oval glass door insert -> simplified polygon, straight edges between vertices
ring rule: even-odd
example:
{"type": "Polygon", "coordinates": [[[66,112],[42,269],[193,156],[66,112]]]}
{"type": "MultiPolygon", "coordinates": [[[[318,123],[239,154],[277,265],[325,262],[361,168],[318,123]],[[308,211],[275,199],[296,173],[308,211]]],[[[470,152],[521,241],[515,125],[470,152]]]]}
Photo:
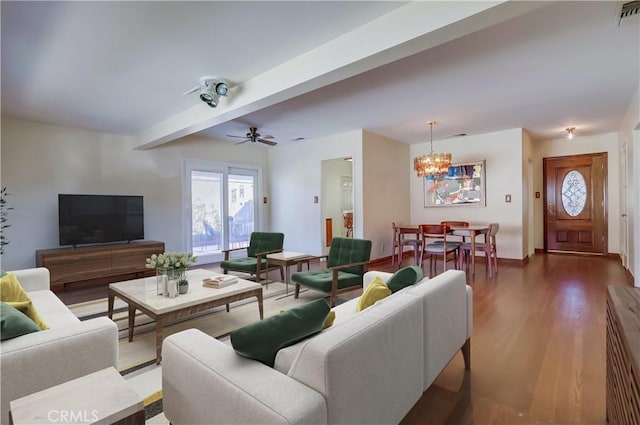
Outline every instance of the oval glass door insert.
{"type": "Polygon", "coordinates": [[[584,209],[586,202],[586,197],[587,189],[585,180],[581,173],[575,170],[571,170],[565,177],[562,183],[562,203],[565,210],[570,216],[575,217],[579,215],[584,209]]]}

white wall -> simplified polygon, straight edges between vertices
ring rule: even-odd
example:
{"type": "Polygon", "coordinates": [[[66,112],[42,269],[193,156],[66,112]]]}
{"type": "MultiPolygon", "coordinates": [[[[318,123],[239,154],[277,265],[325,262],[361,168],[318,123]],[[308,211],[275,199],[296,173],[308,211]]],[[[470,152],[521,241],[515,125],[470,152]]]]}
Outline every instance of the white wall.
{"type": "Polygon", "coordinates": [[[181,171],[183,158],[249,163],[268,169],[266,150],[250,146],[235,146],[192,136],[180,145],[176,142],[146,151],[132,150],[133,141],[127,137],[68,127],[52,125],[3,117],[1,132],[2,147],[1,170],[2,185],[8,187],[10,205],[14,208],[9,217],[10,228],[6,229],[6,236],[9,241],[2,259],[2,267],[8,270],[35,266],[35,250],[58,247],[58,225],[57,194],[62,193],[144,195],[145,239],[164,241],[168,250],[183,250],[181,171]]]}
{"type": "Polygon", "coordinates": [[[525,258],[535,254],[534,232],[535,234],[534,221],[535,223],[534,213],[535,193],[533,189],[534,185],[533,158],[533,141],[529,135],[524,130],[522,133],[522,145],[523,149],[522,158],[522,180],[523,184],[522,188],[523,192],[522,202],[523,226],[523,252],[525,258]]]}
{"type": "MultiPolygon", "coordinates": [[[[321,160],[353,157],[354,217],[362,217],[363,196],[362,191],[362,131],[358,130],[314,140],[307,140],[269,150],[271,201],[271,230],[285,233],[284,247],[288,250],[318,255],[323,253],[323,237],[325,224],[320,202],[314,205],[314,196],[320,197],[322,191],[321,160]]],[[[354,237],[363,237],[362,221],[356,219],[354,225],[354,237]]]]}
{"type": "Polygon", "coordinates": [[[640,286],[640,165],[640,84],[639,84],[623,118],[620,128],[618,141],[619,145],[626,142],[627,148],[627,180],[626,184],[627,196],[627,211],[621,211],[627,214],[628,227],[626,236],[628,247],[628,269],[635,278],[635,286],[640,286]]]}
{"type": "MultiPolygon", "coordinates": [[[[607,204],[608,228],[608,253],[619,253],[620,244],[619,239],[620,216],[619,203],[619,161],[617,135],[613,133],[582,137],[578,136],[571,140],[565,138],[534,142],[534,163],[535,191],[544,192],[543,181],[543,158],[602,152],[607,152],[608,164],[607,204]]],[[[543,196],[535,200],[535,238],[536,248],[542,249],[544,245],[544,213],[543,196]]]]}
{"type": "Polygon", "coordinates": [[[409,155],[409,145],[365,130],[363,142],[363,156],[364,162],[363,173],[364,209],[363,213],[365,238],[372,241],[372,259],[391,256],[393,235],[391,222],[409,222],[410,214],[410,197],[409,184],[413,166],[407,167],[407,159],[409,155]]]}
{"type": "MultiPolygon", "coordinates": [[[[438,223],[443,220],[459,220],[468,221],[473,224],[487,224],[495,221],[501,225],[497,238],[499,258],[523,259],[525,256],[523,212],[523,174],[522,165],[523,133],[521,128],[504,131],[450,139],[434,142],[434,152],[452,152],[453,163],[482,160],[486,160],[486,207],[452,206],[424,208],[423,181],[412,172],[410,182],[411,206],[411,222],[415,224],[428,223],[438,223]],[[511,194],[511,203],[505,203],[505,194],[511,194]]],[[[407,168],[413,169],[413,157],[429,153],[429,143],[410,145],[410,158],[407,158],[407,168]]]]}

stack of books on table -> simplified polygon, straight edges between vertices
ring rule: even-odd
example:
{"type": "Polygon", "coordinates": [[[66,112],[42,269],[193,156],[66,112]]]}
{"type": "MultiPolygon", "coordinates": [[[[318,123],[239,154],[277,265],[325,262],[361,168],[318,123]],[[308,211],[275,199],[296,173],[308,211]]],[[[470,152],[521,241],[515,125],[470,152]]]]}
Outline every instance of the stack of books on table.
{"type": "Polygon", "coordinates": [[[203,279],[203,286],[206,287],[217,288],[221,288],[233,284],[237,282],[237,277],[233,276],[228,276],[224,275],[226,276],[221,276],[211,277],[203,279]]]}

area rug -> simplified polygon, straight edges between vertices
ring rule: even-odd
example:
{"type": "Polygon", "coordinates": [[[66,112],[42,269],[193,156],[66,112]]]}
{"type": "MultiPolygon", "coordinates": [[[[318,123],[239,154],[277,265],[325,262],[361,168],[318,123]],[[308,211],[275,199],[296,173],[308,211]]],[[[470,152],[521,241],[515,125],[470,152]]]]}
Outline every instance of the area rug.
{"type": "MultiPolygon", "coordinates": [[[[113,321],[119,326],[119,371],[144,400],[145,412],[145,420],[147,424],[169,424],[168,420],[164,417],[162,405],[161,378],[161,365],[155,365],[155,324],[148,316],[138,312],[136,317],[133,342],[128,342],[128,314],[125,302],[115,298],[113,321]]],[[[223,306],[178,322],[172,323],[165,327],[164,337],[189,328],[196,328],[224,342],[229,343],[229,334],[236,329],[259,320],[257,301],[248,299],[231,304],[230,312],[223,306]]],[[[301,292],[298,299],[294,298],[292,285],[286,290],[284,282],[271,282],[267,287],[263,286],[263,299],[264,317],[270,317],[283,311],[319,298],[326,298],[326,294],[311,290],[301,292]]],[[[67,306],[82,320],[107,315],[107,298],[67,306]]],[[[360,294],[360,291],[354,291],[345,297],[339,297],[337,302],[340,303],[360,294]]]]}
{"type": "MultiPolygon", "coordinates": [[[[125,302],[115,297],[113,321],[118,325],[119,333],[119,368],[121,372],[144,365],[155,358],[155,322],[141,312],[136,313],[133,342],[128,342],[128,313],[125,302]]],[[[196,328],[214,337],[219,338],[228,335],[234,330],[259,320],[259,312],[257,303],[255,299],[247,299],[231,304],[230,312],[223,306],[171,323],[163,329],[165,337],[174,333],[191,328],[196,328]]],[[[313,290],[301,292],[298,299],[294,299],[292,286],[288,291],[288,296],[285,296],[286,289],[284,283],[278,282],[271,282],[267,287],[263,285],[263,298],[264,318],[327,295],[313,290]]],[[[107,315],[107,298],[92,301],[68,306],[73,313],[82,320],[107,315]]]]}

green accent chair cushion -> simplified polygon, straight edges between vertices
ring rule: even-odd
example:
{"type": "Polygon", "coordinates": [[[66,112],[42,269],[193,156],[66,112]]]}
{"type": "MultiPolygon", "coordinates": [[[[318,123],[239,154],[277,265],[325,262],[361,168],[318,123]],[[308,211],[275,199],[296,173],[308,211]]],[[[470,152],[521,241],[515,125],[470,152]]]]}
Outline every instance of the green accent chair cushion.
{"type": "MultiPolygon", "coordinates": [[[[225,272],[230,270],[240,272],[252,274],[257,274],[258,259],[257,255],[267,252],[276,252],[281,251],[283,247],[284,237],[284,233],[266,232],[253,232],[250,238],[250,242],[247,248],[247,257],[236,258],[230,259],[226,258],[219,265],[225,272]]],[[[260,257],[260,272],[272,268],[264,256],[260,257]]]]}
{"type": "Polygon", "coordinates": [[[423,272],[421,268],[416,266],[409,266],[401,269],[397,271],[388,279],[386,283],[391,292],[394,293],[408,286],[414,285],[423,279],[423,272]]]}
{"type": "MultiPolygon", "coordinates": [[[[257,269],[257,257],[244,257],[222,261],[219,266],[223,269],[242,272],[246,273],[255,274],[257,269]]],[[[265,270],[268,266],[266,259],[261,259],[261,270],[265,270]]]]}
{"type": "Polygon", "coordinates": [[[231,333],[230,338],[233,348],[239,355],[259,361],[270,367],[274,365],[276,354],[280,349],[294,344],[321,331],[330,310],[329,306],[325,299],[318,299],[275,315],[268,318],[243,327],[231,333]]]}
{"type": "Polygon", "coordinates": [[[0,302],[0,339],[4,341],[5,340],[41,330],[39,326],[25,314],[5,302],[0,302]]]}
{"type": "Polygon", "coordinates": [[[363,276],[366,271],[371,252],[371,241],[362,239],[336,237],[332,239],[329,253],[327,257],[327,268],[294,273],[291,276],[291,281],[296,284],[296,299],[301,285],[330,294],[330,305],[335,307],[336,294],[342,292],[363,286],[363,276]],[[335,288],[333,280],[335,275],[336,279],[335,288]]]}
{"type": "MultiPolygon", "coordinates": [[[[292,280],[300,284],[323,292],[330,293],[332,288],[332,278],[333,272],[329,269],[322,269],[318,270],[313,270],[306,272],[302,272],[294,273],[291,277],[292,280]]],[[[342,289],[355,286],[362,286],[363,280],[361,275],[338,271],[338,289],[342,289]]]]}

